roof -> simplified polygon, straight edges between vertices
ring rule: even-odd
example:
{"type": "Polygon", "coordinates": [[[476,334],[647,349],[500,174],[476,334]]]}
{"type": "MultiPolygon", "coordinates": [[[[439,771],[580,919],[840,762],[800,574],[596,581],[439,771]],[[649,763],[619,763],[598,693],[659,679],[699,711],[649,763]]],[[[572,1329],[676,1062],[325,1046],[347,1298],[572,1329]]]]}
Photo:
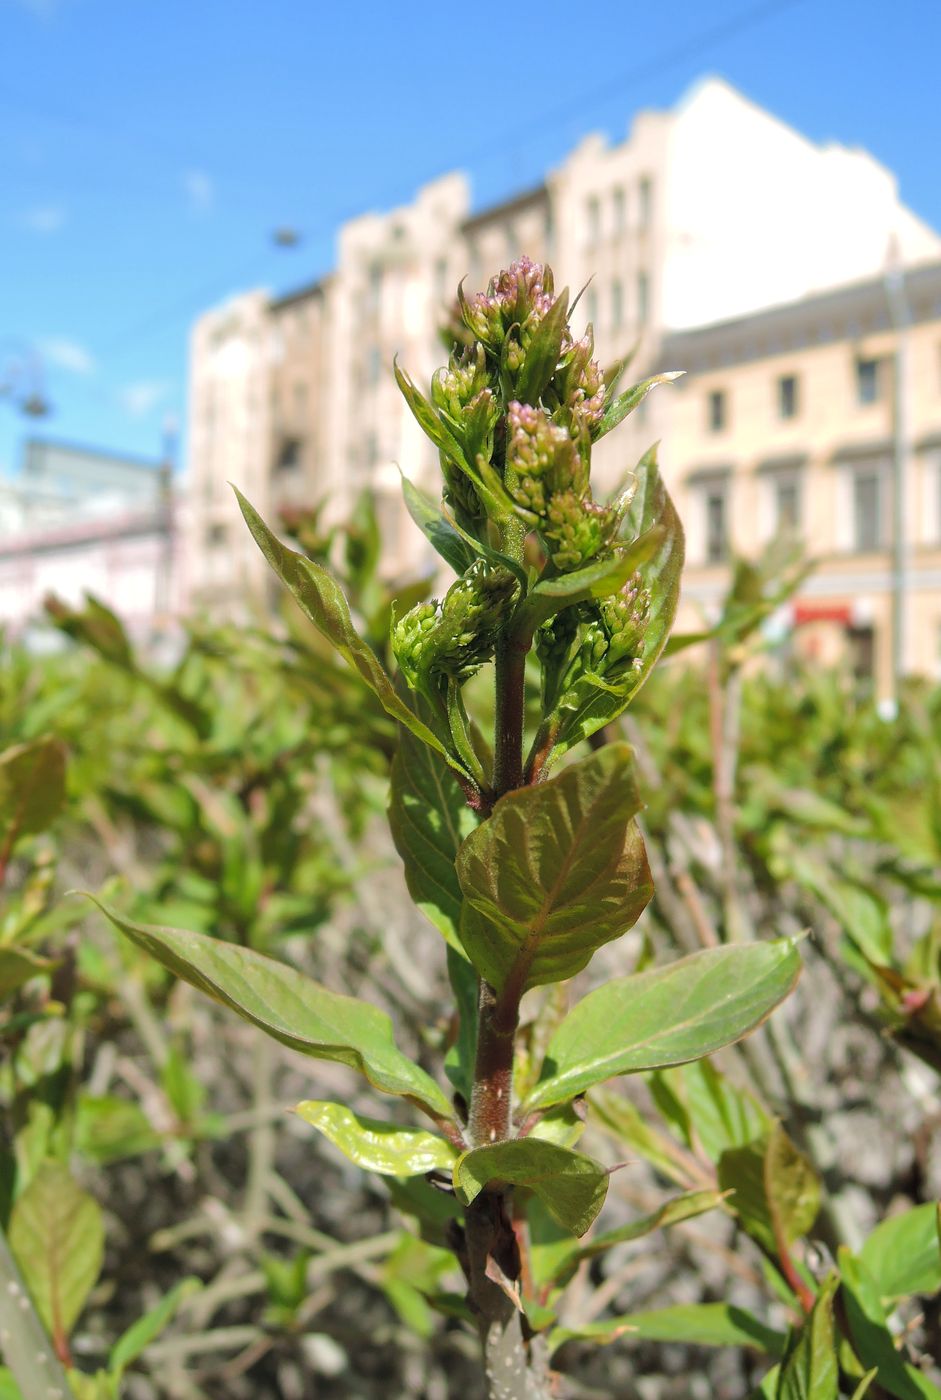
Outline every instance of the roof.
{"type": "MultiPolygon", "coordinates": [[[[847,339],[852,340],[894,324],[888,275],[881,275],[750,313],[743,316],[665,335],[659,356],[661,364],[680,362],[690,371],[779,354],[798,346],[847,339]]],[[[913,323],[941,319],[941,261],[906,268],[902,277],[903,302],[913,323]]]]}
{"type": "Polygon", "coordinates": [[[547,199],[548,193],[546,185],[541,182],[539,185],[510,198],[503,202],[492,205],[465,219],[461,225],[462,232],[471,233],[501,218],[507,218],[547,199]]]}

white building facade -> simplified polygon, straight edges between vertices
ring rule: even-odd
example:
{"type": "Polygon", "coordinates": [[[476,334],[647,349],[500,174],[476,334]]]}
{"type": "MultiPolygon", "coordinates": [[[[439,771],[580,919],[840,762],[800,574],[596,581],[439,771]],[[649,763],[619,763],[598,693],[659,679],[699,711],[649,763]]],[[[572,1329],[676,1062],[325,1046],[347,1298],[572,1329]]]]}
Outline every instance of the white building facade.
{"type": "MultiPolygon", "coordinates": [[[[274,521],[286,486],[272,407],[304,383],[291,495],[326,501],[333,519],[343,519],[363,485],[374,490],[382,515],[388,567],[393,574],[413,571],[426,562],[423,541],[398,504],[398,469],[419,480],[434,473],[434,454],[405,407],[391,376],[394,354],[422,388],[445,355],[438,336],[443,310],[462,278],[472,293],[520,252],[553,265],[557,288],[586,289],[574,319],[593,323],[599,359],[607,364],[635,347],[638,375],[656,363],[666,336],[882,274],[889,253],[905,267],[941,258],[941,239],[900,203],[894,177],[863,151],[814,144],[716,78],[698,83],[672,111],[638,113],[623,143],[588,136],[539,187],[474,215],[466,179],[452,173],[423,188],[410,206],[349,221],[338,232],[336,268],[310,292],[275,301],[254,290],[199,319],[191,346],[190,525],[186,547],[195,601],[220,602],[261,574],[223,482],[232,479],[274,521]],[[308,339],[286,333],[298,316],[308,324],[308,339]]],[[[599,474],[613,479],[650,444],[651,420],[639,412],[598,448],[599,474]]],[[[658,430],[668,433],[669,421],[658,416],[658,430]]]]}

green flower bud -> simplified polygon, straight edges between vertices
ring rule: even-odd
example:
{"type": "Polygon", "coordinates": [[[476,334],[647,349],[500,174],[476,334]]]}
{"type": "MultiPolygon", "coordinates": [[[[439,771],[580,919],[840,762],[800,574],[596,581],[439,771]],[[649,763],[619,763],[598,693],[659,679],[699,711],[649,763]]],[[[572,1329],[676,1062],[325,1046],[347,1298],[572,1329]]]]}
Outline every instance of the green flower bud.
{"type": "Polygon", "coordinates": [[[469,302],[463,300],[462,307],[465,322],[475,337],[491,350],[499,349],[512,326],[527,327],[530,336],[553,303],[553,282],[550,270],[524,256],[489,282],[487,293],[479,293],[469,302]]]}
{"type": "Polygon", "coordinates": [[[625,662],[632,664],[642,655],[644,631],[649,617],[650,603],[649,591],[644,588],[639,574],[634,574],[618,593],[601,601],[598,606],[600,617],[608,638],[608,646],[605,662],[606,671],[616,666],[621,668],[625,662]]]}
{"type": "Polygon", "coordinates": [[[611,543],[612,535],[617,523],[616,513],[609,508],[580,497],[576,492],[569,490],[552,497],[541,529],[555,567],[561,571],[571,571],[588,562],[611,543]]]}
{"type": "Polygon", "coordinates": [[[392,639],[393,654],[411,688],[434,692],[446,678],[462,684],[493,656],[497,639],[512,609],[519,587],[518,580],[509,570],[480,559],[449,589],[442,602],[421,603],[394,624],[392,639]]]}
{"type": "Polygon", "coordinates": [[[511,495],[518,505],[541,519],[547,515],[551,498],[557,493],[570,488],[578,470],[578,453],[576,445],[565,427],[554,423],[544,410],[512,401],[507,408],[506,483],[511,495]]]}

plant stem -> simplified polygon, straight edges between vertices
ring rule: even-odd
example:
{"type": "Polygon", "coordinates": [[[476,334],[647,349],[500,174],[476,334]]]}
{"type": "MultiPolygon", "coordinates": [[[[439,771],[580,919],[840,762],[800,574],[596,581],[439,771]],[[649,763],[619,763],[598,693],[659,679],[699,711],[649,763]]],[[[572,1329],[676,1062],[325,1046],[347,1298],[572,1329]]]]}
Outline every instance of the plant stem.
{"type": "Polygon", "coordinates": [[[519,636],[512,629],[498,643],[496,651],[496,710],[494,760],[494,793],[497,798],[521,786],[523,782],[522,744],[523,740],[525,663],[532,639],[531,631],[519,636]]]}
{"type": "Polygon", "coordinates": [[[4,1235],[0,1231],[0,1352],[24,1396],[32,1400],[75,1400],[65,1372],[30,1298],[4,1235]]]}
{"type": "Polygon", "coordinates": [[[515,1035],[518,1022],[518,1004],[507,1010],[489,984],[481,980],[479,988],[477,1046],[468,1128],[471,1143],[477,1148],[507,1139],[511,1132],[512,1086],[515,1035]]]}

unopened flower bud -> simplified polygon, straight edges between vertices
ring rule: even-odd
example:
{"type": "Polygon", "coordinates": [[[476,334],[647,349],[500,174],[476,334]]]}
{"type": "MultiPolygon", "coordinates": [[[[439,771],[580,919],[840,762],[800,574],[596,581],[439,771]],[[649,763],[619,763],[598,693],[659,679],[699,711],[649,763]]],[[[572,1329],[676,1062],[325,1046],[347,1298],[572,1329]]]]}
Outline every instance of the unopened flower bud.
{"type": "Polygon", "coordinates": [[[451,586],[441,603],[423,603],[414,608],[394,625],[391,648],[411,688],[429,690],[444,677],[462,683],[493,656],[496,641],[511,610],[520,584],[508,569],[478,559],[466,573],[451,586]]]}
{"type": "Polygon", "coordinates": [[[569,489],[577,473],[578,453],[576,445],[565,427],[553,423],[544,410],[515,402],[509,403],[507,415],[506,479],[511,495],[522,508],[541,518],[546,517],[551,499],[559,492],[569,489]]]}
{"type": "Polygon", "coordinates": [[[540,526],[553,562],[560,571],[571,571],[588,562],[609,544],[616,521],[614,513],[608,508],[583,498],[571,490],[554,495],[550,501],[545,522],[540,526]]]}

